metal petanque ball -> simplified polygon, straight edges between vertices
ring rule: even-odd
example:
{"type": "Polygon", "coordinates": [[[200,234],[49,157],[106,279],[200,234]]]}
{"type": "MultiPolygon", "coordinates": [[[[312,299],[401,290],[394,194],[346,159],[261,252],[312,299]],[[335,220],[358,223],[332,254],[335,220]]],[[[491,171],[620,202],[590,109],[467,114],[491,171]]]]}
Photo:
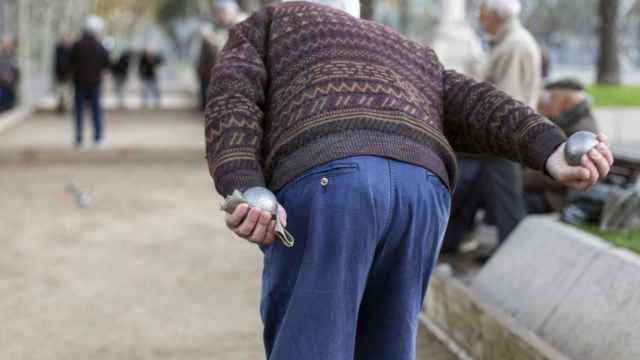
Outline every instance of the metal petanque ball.
{"type": "Polygon", "coordinates": [[[235,190],[232,195],[226,197],[225,201],[220,208],[231,215],[239,204],[247,204],[251,208],[257,208],[271,213],[274,220],[276,220],[275,235],[286,247],[293,247],[295,242],[294,237],[282,225],[278,218],[278,202],[276,197],[269,189],[262,187],[252,187],[243,192],[235,190]]]}
{"type": "Polygon", "coordinates": [[[565,148],[565,156],[567,161],[569,165],[576,166],[580,166],[582,156],[586,154],[591,150],[598,144],[598,140],[596,134],[586,131],[579,131],[572,135],[567,141],[565,148]]]}
{"type": "Polygon", "coordinates": [[[245,191],[243,195],[250,207],[255,207],[270,212],[274,215],[277,215],[277,199],[273,193],[267,189],[263,187],[252,187],[245,191]]]}

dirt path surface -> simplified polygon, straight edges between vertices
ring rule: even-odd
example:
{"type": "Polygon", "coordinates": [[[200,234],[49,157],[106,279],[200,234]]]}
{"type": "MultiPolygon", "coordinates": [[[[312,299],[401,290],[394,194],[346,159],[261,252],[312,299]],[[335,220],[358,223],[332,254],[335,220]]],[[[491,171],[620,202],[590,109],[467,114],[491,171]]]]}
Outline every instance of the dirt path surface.
{"type": "MultiPolygon", "coordinates": [[[[0,359],[262,359],[261,326],[258,313],[261,263],[260,252],[254,247],[235,239],[224,230],[217,197],[212,194],[209,177],[205,169],[197,166],[125,166],[37,167],[5,167],[0,169],[0,320],[0,359]],[[89,209],[79,209],[75,197],[66,189],[71,182],[91,197],[89,209]]],[[[438,343],[424,333],[419,339],[420,359],[454,359],[438,343]]]]}
{"type": "MultiPolygon", "coordinates": [[[[204,161],[202,115],[192,112],[164,111],[130,112],[108,112],[106,149],[71,150],[71,119],[40,113],[14,129],[0,134],[0,159],[8,153],[32,155],[57,153],[56,163],[19,161],[14,164],[0,163],[0,344],[0,360],[173,359],[245,360],[264,359],[259,312],[260,277],[262,266],[261,254],[256,247],[234,238],[224,227],[222,214],[204,161]],[[82,209],[73,193],[78,189],[89,196],[89,208],[82,209]],[[123,161],[127,153],[138,149],[136,161],[123,161]],[[164,157],[175,157],[170,163],[164,157]],[[174,159],[188,159],[183,163],[174,159]]],[[[418,338],[419,360],[450,360],[454,357],[423,330],[418,338]]]]}

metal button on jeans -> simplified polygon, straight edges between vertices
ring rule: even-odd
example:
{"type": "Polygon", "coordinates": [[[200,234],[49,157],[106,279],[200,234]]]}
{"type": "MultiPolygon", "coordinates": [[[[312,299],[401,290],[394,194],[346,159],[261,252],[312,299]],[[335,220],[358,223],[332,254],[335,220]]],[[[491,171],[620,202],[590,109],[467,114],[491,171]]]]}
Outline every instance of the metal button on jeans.
{"type": "Polygon", "coordinates": [[[321,178],[320,182],[321,186],[326,187],[329,183],[329,179],[326,177],[322,177],[324,178],[321,178]]]}

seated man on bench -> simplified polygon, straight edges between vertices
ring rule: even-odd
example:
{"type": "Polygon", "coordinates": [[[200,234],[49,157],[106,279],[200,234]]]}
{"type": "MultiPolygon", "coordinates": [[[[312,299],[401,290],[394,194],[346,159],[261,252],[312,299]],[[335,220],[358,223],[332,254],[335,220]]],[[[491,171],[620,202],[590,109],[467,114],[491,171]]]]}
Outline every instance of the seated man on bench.
{"type": "MultiPolygon", "coordinates": [[[[591,102],[583,86],[578,80],[566,79],[547,84],[540,100],[539,109],[540,113],[552,120],[556,125],[560,126],[568,137],[579,131],[586,131],[597,133],[598,129],[591,108],[591,102]]],[[[554,181],[544,174],[528,169],[524,169],[523,176],[524,193],[528,214],[540,214],[560,211],[566,206],[568,189],[554,181]]]]}

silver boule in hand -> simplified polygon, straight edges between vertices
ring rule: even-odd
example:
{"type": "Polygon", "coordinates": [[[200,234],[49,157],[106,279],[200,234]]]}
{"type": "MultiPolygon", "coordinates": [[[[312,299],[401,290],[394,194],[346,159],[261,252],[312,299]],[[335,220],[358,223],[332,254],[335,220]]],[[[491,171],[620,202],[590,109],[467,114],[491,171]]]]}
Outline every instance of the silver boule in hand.
{"type": "Polygon", "coordinates": [[[591,132],[585,131],[579,131],[572,135],[567,141],[565,147],[565,156],[568,164],[572,166],[580,166],[582,157],[595,147],[598,143],[597,135],[591,132]]]}
{"type": "Polygon", "coordinates": [[[278,218],[278,204],[276,196],[269,190],[263,187],[252,187],[243,192],[236,190],[229,197],[228,195],[221,207],[222,210],[230,214],[234,212],[237,206],[241,204],[246,204],[251,208],[257,208],[271,213],[276,222],[276,236],[286,247],[292,247],[295,241],[292,235],[283,227],[278,218]]]}
{"type": "Polygon", "coordinates": [[[269,212],[277,216],[277,207],[278,205],[276,196],[269,190],[263,187],[253,187],[246,190],[243,194],[244,197],[247,201],[250,207],[256,207],[269,212]]]}

